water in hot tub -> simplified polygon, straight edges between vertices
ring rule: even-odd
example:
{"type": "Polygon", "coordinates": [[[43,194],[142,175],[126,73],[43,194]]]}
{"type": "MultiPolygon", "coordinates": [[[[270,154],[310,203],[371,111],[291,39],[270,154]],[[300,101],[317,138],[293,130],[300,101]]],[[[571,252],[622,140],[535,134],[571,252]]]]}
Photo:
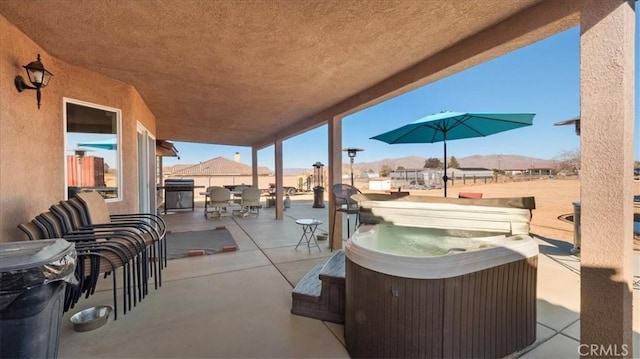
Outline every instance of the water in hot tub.
{"type": "Polygon", "coordinates": [[[473,231],[438,229],[440,228],[425,228],[398,226],[390,224],[382,224],[377,227],[379,232],[375,234],[372,239],[377,243],[372,243],[375,248],[381,251],[400,255],[411,256],[436,256],[460,252],[479,250],[492,247],[502,242],[507,237],[503,234],[473,231]]]}

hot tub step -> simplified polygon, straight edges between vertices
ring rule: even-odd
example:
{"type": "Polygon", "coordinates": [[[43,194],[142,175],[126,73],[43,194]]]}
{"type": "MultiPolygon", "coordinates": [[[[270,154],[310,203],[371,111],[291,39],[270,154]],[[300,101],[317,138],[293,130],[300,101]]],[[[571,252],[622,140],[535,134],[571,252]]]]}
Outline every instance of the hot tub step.
{"type": "Polygon", "coordinates": [[[322,283],[319,278],[319,274],[324,265],[318,264],[301,279],[298,283],[293,290],[292,295],[294,302],[297,300],[301,301],[312,302],[316,302],[320,301],[321,292],[322,288],[322,283]]]}
{"type": "Polygon", "coordinates": [[[316,319],[344,324],[345,293],[345,272],[344,263],[345,259],[343,250],[335,253],[324,265],[318,265],[305,275],[292,292],[292,306],[291,313],[316,319]]]}
{"type": "Polygon", "coordinates": [[[336,282],[344,284],[345,278],[345,255],[343,250],[339,250],[326,262],[321,271],[319,275],[319,278],[324,281],[336,282]]]}

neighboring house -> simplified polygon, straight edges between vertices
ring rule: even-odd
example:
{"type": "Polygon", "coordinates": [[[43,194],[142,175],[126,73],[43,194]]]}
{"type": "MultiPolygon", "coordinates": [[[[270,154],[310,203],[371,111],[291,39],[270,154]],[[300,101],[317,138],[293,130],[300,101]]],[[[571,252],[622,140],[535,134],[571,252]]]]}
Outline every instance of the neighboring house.
{"type": "MultiPolygon", "coordinates": [[[[171,167],[171,173],[165,172],[172,177],[192,177],[203,176],[207,177],[212,176],[251,176],[252,172],[251,166],[240,162],[221,157],[217,157],[194,165],[178,165],[171,167]]],[[[264,176],[269,175],[271,172],[269,168],[265,167],[258,167],[258,176],[264,176]]]]}
{"type": "MultiPolygon", "coordinates": [[[[233,160],[220,156],[212,159],[195,164],[183,164],[166,167],[163,170],[165,178],[189,178],[194,180],[194,184],[200,188],[205,188],[211,186],[230,186],[243,184],[252,185],[252,166],[240,162],[238,157],[233,160]]],[[[259,177],[257,187],[263,189],[269,188],[270,183],[274,183],[275,179],[271,170],[267,167],[262,166],[257,168],[259,177]]],[[[298,176],[288,176],[284,178],[285,186],[297,186],[298,176]]],[[[196,191],[196,197],[202,197],[202,195],[198,196],[200,191],[196,191]]]]}
{"type": "Polygon", "coordinates": [[[166,176],[170,176],[176,172],[177,172],[183,169],[194,166],[194,164],[176,164],[178,165],[167,166],[163,167],[163,175],[166,176]]]}
{"type": "Polygon", "coordinates": [[[538,168],[532,167],[530,168],[521,168],[507,169],[503,169],[504,174],[508,176],[546,176],[555,174],[555,170],[551,168],[538,168]]]}

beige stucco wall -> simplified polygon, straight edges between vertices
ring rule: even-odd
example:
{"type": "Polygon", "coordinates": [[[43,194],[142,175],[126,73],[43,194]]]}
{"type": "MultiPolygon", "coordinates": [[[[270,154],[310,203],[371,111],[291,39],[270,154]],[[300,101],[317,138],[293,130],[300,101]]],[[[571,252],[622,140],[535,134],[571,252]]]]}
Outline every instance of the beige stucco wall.
{"type": "Polygon", "coordinates": [[[605,1],[589,0],[584,2],[581,17],[581,169],[581,307],[580,338],[582,344],[614,348],[620,353],[626,347],[629,358],[631,354],[633,310],[632,305],[633,291],[633,186],[633,141],[635,114],[634,102],[635,64],[634,52],[635,34],[635,15],[632,1],[605,1]]]}
{"type": "Polygon", "coordinates": [[[115,108],[122,109],[122,146],[123,200],[109,204],[112,213],[134,212],[138,208],[136,124],[139,120],[152,134],[156,131],[154,116],[135,89],[129,85],[59,60],[26,36],[0,14],[0,243],[24,239],[17,228],[18,224],[29,221],[36,215],[47,210],[50,205],[64,199],[65,193],[64,157],[63,98],[65,97],[115,108]],[[55,75],[43,91],[41,109],[37,108],[35,91],[28,90],[18,94],[13,84],[16,75],[25,76],[23,65],[35,60],[38,52],[45,67],[55,75]]]}

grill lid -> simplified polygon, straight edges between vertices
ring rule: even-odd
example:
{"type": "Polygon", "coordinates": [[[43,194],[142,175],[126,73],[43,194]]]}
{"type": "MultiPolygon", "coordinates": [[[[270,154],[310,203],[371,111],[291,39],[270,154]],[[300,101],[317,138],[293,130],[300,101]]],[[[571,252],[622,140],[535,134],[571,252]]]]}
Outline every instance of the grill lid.
{"type": "Polygon", "coordinates": [[[193,189],[194,185],[194,180],[192,179],[166,179],[165,182],[165,189],[169,188],[170,189],[180,188],[183,189],[193,189]]]}

